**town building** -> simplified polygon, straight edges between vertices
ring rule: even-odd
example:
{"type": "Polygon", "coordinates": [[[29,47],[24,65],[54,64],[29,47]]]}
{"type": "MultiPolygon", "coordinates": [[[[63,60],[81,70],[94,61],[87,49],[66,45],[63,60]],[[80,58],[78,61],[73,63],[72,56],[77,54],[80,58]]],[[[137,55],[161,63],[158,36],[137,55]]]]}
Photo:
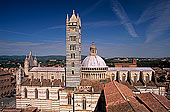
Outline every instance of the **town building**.
{"type": "MultiPolygon", "coordinates": [[[[126,84],[131,87],[135,88],[133,92],[139,94],[142,90],[140,87],[144,87],[148,88],[148,86],[154,84],[154,70],[149,67],[135,67],[137,66],[132,67],[128,66],[129,67],[108,67],[105,62],[97,53],[97,49],[93,43],[90,49],[90,54],[85,58],[81,65],[81,21],[79,15],[76,15],[74,10],[70,19],[67,14],[66,25],[66,67],[43,67],[37,66],[37,61],[36,56],[33,60],[32,53],[29,54],[29,58],[26,57],[24,65],[24,69],[19,69],[24,71],[24,73],[20,72],[18,74],[18,88],[16,99],[16,107],[19,108],[37,107],[43,111],[51,111],[55,112],[62,111],[60,112],[86,111],[90,112],[96,110],[96,106],[100,97],[100,96],[105,84],[111,81],[115,81],[126,84]],[[26,75],[29,78],[22,78],[26,75]],[[139,89],[137,87],[139,84],[139,89]]],[[[161,93],[156,85],[155,88],[150,89],[155,93],[163,95],[164,93],[163,88],[161,93]],[[153,91],[154,89],[159,91],[153,91]]]]}
{"type": "Polygon", "coordinates": [[[170,68],[163,68],[163,70],[164,70],[166,74],[165,75],[166,81],[170,81],[170,68]]]}
{"type": "Polygon", "coordinates": [[[24,64],[24,70],[26,75],[28,75],[29,70],[33,67],[34,67],[38,66],[36,57],[35,55],[34,60],[32,56],[32,52],[31,50],[29,55],[28,59],[26,54],[26,56],[24,64]]]}
{"type": "Polygon", "coordinates": [[[9,73],[4,71],[0,71],[0,98],[8,96],[10,96],[15,93],[15,81],[14,77],[11,77],[13,76],[9,73]]]}
{"type": "Polygon", "coordinates": [[[137,60],[134,58],[133,57],[133,62],[131,63],[114,63],[115,67],[137,67],[137,60]]]}
{"type": "Polygon", "coordinates": [[[170,102],[166,97],[152,93],[148,92],[148,93],[135,94],[126,86],[122,84],[115,81],[105,84],[104,91],[102,92],[97,105],[96,108],[96,112],[101,112],[105,111],[110,112],[123,112],[127,111],[136,112],[140,111],[141,112],[158,112],[162,111],[166,112],[170,111],[170,102]]]}

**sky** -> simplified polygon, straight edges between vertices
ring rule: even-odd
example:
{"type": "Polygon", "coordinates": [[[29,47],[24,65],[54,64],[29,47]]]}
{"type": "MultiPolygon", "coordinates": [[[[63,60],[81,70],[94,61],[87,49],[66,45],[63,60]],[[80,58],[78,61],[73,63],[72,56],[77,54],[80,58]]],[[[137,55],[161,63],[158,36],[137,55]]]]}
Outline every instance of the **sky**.
{"type": "Polygon", "coordinates": [[[89,48],[94,40],[95,46],[96,46],[98,51],[98,55],[105,57],[169,57],[170,55],[170,0],[0,0],[0,55],[28,55],[31,49],[34,55],[65,55],[65,41],[66,29],[65,31],[66,14],[68,14],[70,18],[73,10],[80,15],[81,20],[82,24],[82,55],[89,55],[89,48]]]}

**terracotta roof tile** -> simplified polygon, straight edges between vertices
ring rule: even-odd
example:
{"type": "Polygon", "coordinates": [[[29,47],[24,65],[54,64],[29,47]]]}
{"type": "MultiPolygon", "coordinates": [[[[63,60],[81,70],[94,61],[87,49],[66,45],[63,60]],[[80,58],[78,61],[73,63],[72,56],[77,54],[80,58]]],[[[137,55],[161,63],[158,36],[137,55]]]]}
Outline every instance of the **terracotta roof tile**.
{"type": "Polygon", "coordinates": [[[40,80],[38,79],[34,79],[31,81],[31,85],[36,86],[40,86],[41,84],[40,80]]]}
{"type": "Polygon", "coordinates": [[[4,71],[0,71],[0,75],[11,74],[8,72],[4,71]]]}
{"type": "Polygon", "coordinates": [[[24,86],[49,86],[47,87],[52,86],[58,87],[59,86],[64,86],[64,82],[61,82],[60,78],[59,80],[55,79],[56,80],[50,81],[49,79],[45,80],[47,79],[43,79],[41,82],[39,79],[33,79],[32,81],[29,79],[26,80],[26,81],[21,84],[24,86]]]}
{"type": "Polygon", "coordinates": [[[160,102],[169,110],[170,110],[170,102],[166,97],[162,96],[152,93],[152,95],[154,95],[159,101],[160,102]]]}
{"type": "Polygon", "coordinates": [[[163,112],[161,111],[166,112],[167,110],[153,97],[151,93],[141,93],[143,94],[138,94],[137,96],[143,103],[149,107],[149,109],[150,109],[155,112],[163,112]]]}
{"type": "Polygon", "coordinates": [[[108,83],[105,85],[104,92],[106,104],[106,108],[108,112],[120,112],[131,111],[142,112],[146,112],[148,111],[146,107],[141,104],[136,100],[135,96],[131,90],[132,89],[130,89],[126,86],[122,84],[115,81],[108,83]]]}
{"type": "Polygon", "coordinates": [[[52,82],[50,82],[50,79],[46,79],[48,80],[45,79],[43,80],[42,81],[42,86],[52,86],[52,82]]]}
{"type": "Polygon", "coordinates": [[[110,81],[108,80],[107,80],[104,82],[100,82],[100,80],[94,80],[82,79],[80,83],[81,86],[92,86],[92,87],[94,90],[94,92],[99,92],[100,93],[104,88],[104,84],[110,81]]]}
{"type": "Polygon", "coordinates": [[[57,80],[56,78],[53,82],[53,86],[64,86],[64,82],[60,82],[62,81],[59,79],[57,80]]]}

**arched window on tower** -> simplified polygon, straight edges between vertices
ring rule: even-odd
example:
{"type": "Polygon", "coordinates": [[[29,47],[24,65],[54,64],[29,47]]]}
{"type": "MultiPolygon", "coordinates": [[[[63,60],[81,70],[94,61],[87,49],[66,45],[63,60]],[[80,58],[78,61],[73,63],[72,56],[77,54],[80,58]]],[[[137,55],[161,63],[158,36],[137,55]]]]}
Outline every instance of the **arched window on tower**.
{"type": "Polygon", "coordinates": [[[47,88],[46,93],[46,99],[49,99],[49,90],[47,88]]]}
{"type": "Polygon", "coordinates": [[[72,70],[72,75],[74,75],[74,70],[72,70]]]}
{"type": "Polygon", "coordinates": [[[70,50],[76,50],[76,45],[70,45],[70,50]]]}
{"type": "Polygon", "coordinates": [[[38,91],[36,87],[35,92],[35,98],[38,98],[38,91]]]}
{"type": "Polygon", "coordinates": [[[70,36],[71,40],[70,38],[71,41],[76,41],[76,36],[70,36]]]}
{"type": "Polygon", "coordinates": [[[82,102],[83,108],[83,110],[86,110],[86,98],[83,98],[82,102]]]}
{"type": "Polygon", "coordinates": [[[75,53],[71,53],[71,58],[75,58],[75,53]]]}
{"type": "Polygon", "coordinates": [[[68,94],[68,105],[71,105],[71,94],[68,94]]]}
{"type": "Polygon", "coordinates": [[[25,87],[24,92],[24,97],[27,98],[27,89],[25,87]]]}
{"type": "Polygon", "coordinates": [[[75,65],[73,61],[71,65],[73,68],[75,65]]]}

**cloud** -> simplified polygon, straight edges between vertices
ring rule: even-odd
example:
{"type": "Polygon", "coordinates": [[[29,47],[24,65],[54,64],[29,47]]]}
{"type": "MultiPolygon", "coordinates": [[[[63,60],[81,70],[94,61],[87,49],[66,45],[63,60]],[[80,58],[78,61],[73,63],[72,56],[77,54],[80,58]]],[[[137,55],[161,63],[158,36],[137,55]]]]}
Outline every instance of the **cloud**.
{"type": "Polygon", "coordinates": [[[9,30],[0,29],[0,32],[7,32],[16,34],[29,36],[32,34],[23,33],[21,32],[17,32],[9,30]]]}
{"type": "Polygon", "coordinates": [[[63,41],[53,40],[41,40],[43,41],[51,43],[63,43],[63,41]]]}
{"type": "Polygon", "coordinates": [[[26,33],[13,31],[4,29],[0,29],[0,32],[6,32],[20,35],[29,36],[36,36],[45,37],[37,34],[40,33],[44,31],[52,30],[59,29],[64,29],[65,27],[65,25],[56,25],[58,26],[54,26],[48,27],[44,29],[37,31],[39,32],[29,33],[31,34],[26,33]]]}
{"type": "Polygon", "coordinates": [[[95,10],[97,6],[101,4],[104,0],[98,0],[98,2],[97,2],[93,5],[87,8],[87,10],[86,8],[84,12],[82,12],[81,16],[82,14],[82,16],[85,15],[89,14],[90,13],[94,10],[95,10]]]}
{"type": "Polygon", "coordinates": [[[98,27],[111,26],[115,26],[120,25],[118,21],[113,21],[107,20],[109,21],[99,21],[91,22],[87,22],[83,24],[81,24],[85,27],[98,27]]]}
{"type": "Polygon", "coordinates": [[[33,36],[44,37],[46,36],[37,35],[34,33],[29,33],[31,34],[27,33],[26,33],[14,31],[4,29],[0,29],[0,32],[4,32],[11,33],[24,36],[24,37],[27,36],[33,36]]]}
{"type": "Polygon", "coordinates": [[[112,10],[120,20],[121,21],[121,25],[122,23],[126,29],[131,36],[134,37],[138,37],[138,35],[135,30],[126,13],[123,7],[118,1],[119,0],[113,0],[112,3],[112,10]]]}
{"type": "MultiPolygon", "coordinates": [[[[106,21],[100,21],[90,22],[86,22],[82,24],[82,26],[90,28],[88,27],[99,27],[108,26],[112,26],[121,25],[117,22],[119,21],[113,21],[107,20],[109,21],[104,20],[106,21]]],[[[45,31],[59,29],[64,29],[65,27],[65,25],[59,25],[57,26],[53,26],[46,28],[32,34],[35,34],[45,31]]]]}
{"type": "Polygon", "coordinates": [[[27,42],[10,42],[4,41],[0,41],[0,46],[1,44],[0,48],[14,48],[18,47],[22,48],[25,47],[33,47],[43,45],[43,43],[39,43],[27,42]]]}
{"type": "Polygon", "coordinates": [[[152,5],[143,12],[141,16],[137,21],[136,24],[140,24],[148,21],[151,20],[151,23],[146,30],[146,39],[145,43],[148,43],[157,38],[161,37],[164,33],[170,29],[170,1],[168,0],[160,0],[162,1],[152,3],[152,5]]]}
{"type": "Polygon", "coordinates": [[[55,25],[57,26],[52,26],[45,28],[33,33],[34,34],[36,34],[46,31],[58,29],[64,29],[65,27],[65,25],[55,25]]]}
{"type": "Polygon", "coordinates": [[[58,54],[65,55],[65,43],[60,41],[49,41],[43,42],[45,41],[41,42],[27,42],[17,41],[19,42],[4,41],[0,40],[0,50],[1,54],[0,55],[24,55],[31,50],[35,52],[38,55],[45,55],[58,54]]]}
{"type": "Polygon", "coordinates": [[[105,42],[98,44],[96,44],[98,50],[98,54],[103,57],[168,57],[170,54],[169,49],[170,45],[168,45],[168,42],[166,46],[161,46],[166,42],[164,41],[160,41],[162,42],[149,43],[145,43],[139,44],[141,43],[130,43],[132,44],[127,43],[123,43],[121,44],[117,43],[107,44],[102,44],[105,42]]]}
{"type": "Polygon", "coordinates": [[[52,26],[45,29],[39,31],[53,30],[56,29],[64,29],[65,27],[65,25],[59,25],[55,26],[52,26]]]}

